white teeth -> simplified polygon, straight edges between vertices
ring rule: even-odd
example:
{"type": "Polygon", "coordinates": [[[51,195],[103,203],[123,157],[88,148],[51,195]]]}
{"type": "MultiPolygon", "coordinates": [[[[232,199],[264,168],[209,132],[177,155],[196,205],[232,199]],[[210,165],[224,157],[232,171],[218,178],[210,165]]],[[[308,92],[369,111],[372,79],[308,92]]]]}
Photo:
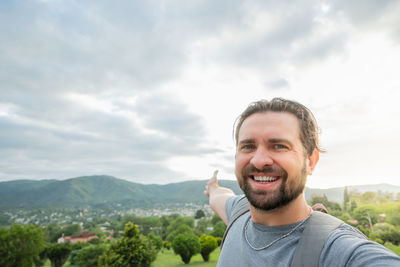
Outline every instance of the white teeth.
{"type": "Polygon", "coordinates": [[[254,180],[256,181],[263,182],[272,182],[277,180],[279,178],[274,177],[260,176],[254,176],[254,180]]]}

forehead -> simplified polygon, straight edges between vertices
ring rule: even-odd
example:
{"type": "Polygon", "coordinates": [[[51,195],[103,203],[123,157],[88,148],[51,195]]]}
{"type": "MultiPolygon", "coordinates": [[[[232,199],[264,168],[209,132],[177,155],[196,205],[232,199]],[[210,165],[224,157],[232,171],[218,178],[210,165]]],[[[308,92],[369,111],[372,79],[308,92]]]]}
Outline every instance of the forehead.
{"type": "Polygon", "coordinates": [[[265,136],[269,138],[284,138],[293,140],[298,139],[300,142],[300,131],[299,122],[296,116],[290,113],[286,112],[273,112],[269,111],[267,112],[262,112],[253,114],[244,120],[239,130],[238,139],[239,143],[241,139],[251,139],[255,138],[260,135],[265,136]]]}

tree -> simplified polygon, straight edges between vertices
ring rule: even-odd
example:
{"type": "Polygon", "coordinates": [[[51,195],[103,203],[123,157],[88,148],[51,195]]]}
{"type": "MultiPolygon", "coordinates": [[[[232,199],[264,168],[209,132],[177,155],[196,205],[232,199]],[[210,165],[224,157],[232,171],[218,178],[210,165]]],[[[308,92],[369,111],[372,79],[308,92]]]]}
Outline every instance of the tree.
{"type": "Polygon", "coordinates": [[[147,237],[149,238],[157,250],[161,250],[161,249],[163,246],[163,241],[160,236],[153,234],[155,233],[150,233],[147,237]]]}
{"type": "MultiPolygon", "coordinates": [[[[172,220],[166,230],[166,236],[167,236],[172,232],[182,225],[186,225],[191,229],[195,228],[194,227],[194,221],[195,221],[193,217],[184,217],[180,216],[173,220],[172,220]]],[[[173,240],[169,240],[170,242],[173,240]]]]}
{"type": "Polygon", "coordinates": [[[62,230],[60,226],[56,224],[52,223],[54,224],[49,224],[48,226],[44,228],[45,237],[45,241],[53,243],[58,241],[57,240],[62,234],[62,230]]]}
{"type": "Polygon", "coordinates": [[[400,243],[400,231],[396,230],[395,228],[391,228],[391,229],[386,230],[382,232],[379,236],[379,238],[383,240],[385,242],[389,242],[394,244],[395,245],[399,245],[400,243]]]}
{"type": "Polygon", "coordinates": [[[104,255],[100,257],[99,264],[103,266],[110,266],[117,267],[132,266],[143,267],[150,266],[151,262],[155,260],[158,251],[155,248],[153,244],[149,239],[144,236],[140,234],[138,226],[130,222],[128,222],[125,226],[122,238],[111,245],[106,251],[104,255]]]}
{"type": "Polygon", "coordinates": [[[38,254],[40,255],[38,255],[33,258],[34,262],[34,266],[37,267],[39,267],[44,266],[44,265],[47,260],[46,250],[44,249],[38,254]]]}
{"type": "Polygon", "coordinates": [[[192,235],[193,231],[192,228],[185,224],[180,224],[182,225],[178,225],[176,229],[174,231],[170,232],[166,238],[166,240],[172,243],[175,237],[179,234],[187,233],[191,233],[192,235]]]}
{"type": "Polygon", "coordinates": [[[44,237],[43,233],[41,229],[33,225],[26,225],[14,224],[8,229],[4,227],[0,229],[0,266],[9,267],[19,266],[18,267],[32,266],[35,257],[37,257],[44,247],[44,237]]]}
{"type": "Polygon", "coordinates": [[[354,218],[364,225],[368,225],[370,229],[377,221],[378,217],[378,212],[375,206],[369,205],[364,205],[354,209],[353,214],[354,218]]]}
{"type": "Polygon", "coordinates": [[[355,211],[353,210],[357,208],[357,202],[353,200],[352,200],[350,204],[350,212],[351,212],[355,211]]]}
{"type": "Polygon", "coordinates": [[[48,258],[49,258],[52,267],[60,267],[64,265],[64,264],[67,260],[71,252],[71,248],[69,244],[67,243],[61,243],[59,244],[50,244],[46,249],[46,253],[48,258]]]}
{"type": "Polygon", "coordinates": [[[153,232],[155,234],[160,234],[160,232],[162,228],[162,223],[160,218],[153,216],[149,217],[145,217],[141,218],[141,222],[140,222],[139,226],[143,235],[147,235],[151,232],[153,232]]]}
{"type": "Polygon", "coordinates": [[[205,214],[203,210],[199,209],[200,210],[197,210],[194,217],[195,219],[199,219],[206,216],[205,215],[205,214]]]}
{"type": "Polygon", "coordinates": [[[347,207],[350,200],[350,196],[348,192],[348,187],[346,186],[344,190],[344,194],[343,209],[345,211],[347,211],[347,207]]]}
{"type": "Polygon", "coordinates": [[[365,203],[373,203],[376,198],[376,193],[374,192],[366,192],[362,194],[362,202],[365,203]]]}
{"type": "Polygon", "coordinates": [[[211,220],[211,224],[214,226],[219,222],[223,222],[222,220],[218,215],[214,214],[211,220]]]}
{"type": "Polygon", "coordinates": [[[61,230],[64,234],[65,236],[78,235],[81,233],[82,229],[80,225],[78,224],[72,224],[67,226],[61,230]]]}
{"type": "Polygon", "coordinates": [[[75,264],[79,266],[86,267],[97,267],[99,258],[106,250],[107,249],[107,245],[103,244],[99,245],[90,245],[83,248],[79,251],[76,257],[75,264]]]}
{"type": "Polygon", "coordinates": [[[215,237],[202,234],[199,238],[199,240],[201,248],[201,254],[204,261],[209,261],[209,256],[211,252],[215,250],[218,246],[218,243],[215,237]]]}
{"type": "Polygon", "coordinates": [[[174,252],[179,255],[184,263],[187,264],[191,261],[191,257],[200,252],[201,248],[198,238],[198,237],[191,233],[187,233],[185,234],[178,234],[174,239],[172,245],[174,252]]]}
{"type": "Polygon", "coordinates": [[[342,210],[339,204],[340,203],[333,202],[328,200],[327,196],[324,194],[323,196],[317,195],[313,195],[311,199],[311,205],[317,204],[318,203],[322,203],[328,210],[330,214],[333,211],[340,211],[342,210]]]}
{"type": "Polygon", "coordinates": [[[223,237],[224,233],[225,233],[226,227],[225,223],[223,221],[219,221],[214,227],[213,231],[209,234],[215,237],[223,237]]]}
{"type": "Polygon", "coordinates": [[[205,217],[202,218],[197,221],[196,229],[195,227],[194,232],[197,236],[200,236],[202,234],[208,234],[209,230],[208,229],[209,223],[210,225],[210,220],[205,217]]]}

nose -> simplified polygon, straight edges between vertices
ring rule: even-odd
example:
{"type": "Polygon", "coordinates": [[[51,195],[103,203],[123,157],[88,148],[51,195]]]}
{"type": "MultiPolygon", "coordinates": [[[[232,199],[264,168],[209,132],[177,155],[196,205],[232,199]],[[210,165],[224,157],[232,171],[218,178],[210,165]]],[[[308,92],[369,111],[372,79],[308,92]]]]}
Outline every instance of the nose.
{"type": "Polygon", "coordinates": [[[273,164],[273,160],[268,150],[262,147],[258,147],[257,149],[250,160],[250,163],[255,167],[260,170],[261,170],[266,166],[270,166],[273,164]]]}

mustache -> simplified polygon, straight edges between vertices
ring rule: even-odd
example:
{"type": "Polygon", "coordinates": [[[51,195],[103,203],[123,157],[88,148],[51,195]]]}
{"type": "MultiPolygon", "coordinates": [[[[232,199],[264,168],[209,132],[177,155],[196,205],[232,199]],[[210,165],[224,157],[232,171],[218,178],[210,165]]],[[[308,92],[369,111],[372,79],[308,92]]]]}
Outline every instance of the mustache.
{"type": "Polygon", "coordinates": [[[287,172],[282,168],[274,166],[266,166],[262,169],[259,169],[254,166],[255,165],[250,164],[248,165],[242,169],[242,177],[246,177],[247,176],[251,173],[257,172],[258,173],[262,173],[266,175],[271,174],[272,174],[283,177],[283,178],[288,176],[287,172]]]}

